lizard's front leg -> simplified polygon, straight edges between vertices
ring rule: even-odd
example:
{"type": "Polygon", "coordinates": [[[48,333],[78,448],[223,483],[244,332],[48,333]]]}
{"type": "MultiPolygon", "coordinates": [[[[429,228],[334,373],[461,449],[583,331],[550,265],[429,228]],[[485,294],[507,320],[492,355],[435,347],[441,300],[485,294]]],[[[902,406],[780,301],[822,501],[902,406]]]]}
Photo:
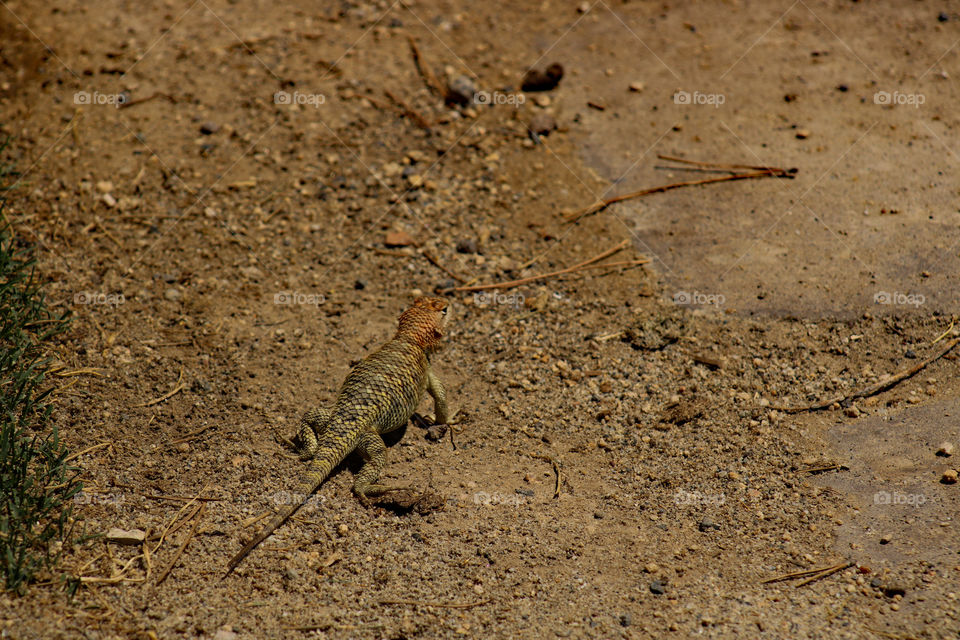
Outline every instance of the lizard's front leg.
{"type": "Polygon", "coordinates": [[[445,388],[439,378],[434,373],[431,367],[427,369],[427,391],[434,400],[435,415],[434,424],[439,425],[447,424],[449,416],[448,411],[445,388]]]}

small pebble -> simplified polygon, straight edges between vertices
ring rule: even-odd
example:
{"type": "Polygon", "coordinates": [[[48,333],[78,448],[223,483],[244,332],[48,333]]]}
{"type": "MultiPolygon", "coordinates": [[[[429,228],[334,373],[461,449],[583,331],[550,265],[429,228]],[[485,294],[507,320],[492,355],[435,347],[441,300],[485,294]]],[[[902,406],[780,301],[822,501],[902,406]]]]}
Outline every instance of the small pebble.
{"type": "Polygon", "coordinates": [[[624,613],[619,616],[619,621],[621,626],[626,627],[630,626],[632,619],[630,613],[624,613]]]}
{"type": "Polygon", "coordinates": [[[945,12],[939,12],[937,18],[938,22],[947,22],[949,19],[949,15],[945,12]]]}
{"type": "Polygon", "coordinates": [[[846,84],[841,84],[837,85],[836,89],[841,92],[846,92],[849,90],[849,86],[846,84]]]}
{"type": "Polygon", "coordinates": [[[890,543],[891,541],[892,543],[893,538],[892,534],[888,533],[881,535],[881,536],[879,541],[881,545],[885,545],[890,543]]]}
{"type": "Polygon", "coordinates": [[[798,129],[795,135],[797,139],[807,139],[811,134],[809,130],[805,129],[798,129]]]}
{"type": "Polygon", "coordinates": [[[659,570],[659,566],[655,563],[651,563],[644,564],[644,571],[648,573],[655,573],[659,570]]]}
{"type": "Polygon", "coordinates": [[[860,416],[860,412],[858,408],[854,406],[844,409],[844,414],[848,417],[855,418],[860,416]]]}
{"type": "Polygon", "coordinates": [[[638,93],[644,90],[645,86],[643,82],[632,82],[629,86],[629,90],[633,92],[637,92],[638,93]]]}
{"type": "Polygon", "coordinates": [[[144,531],[139,529],[125,530],[118,528],[112,528],[106,535],[106,540],[117,544],[128,545],[138,545],[144,542],[146,535],[144,531]]]}
{"type": "Polygon", "coordinates": [[[405,247],[414,244],[415,242],[412,236],[404,231],[392,231],[385,234],[384,244],[389,247],[405,247]]]}
{"type": "Polygon", "coordinates": [[[548,135],[557,128],[557,124],[555,118],[547,112],[539,112],[531,119],[528,125],[528,129],[530,133],[542,136],[548,135]]]}
{"type": "Polygon", "coordinates": [[[357,279],[354,284],[354,289],[357,290],[364,290],[366,287],[366,282],[363,280],[357,279]]]}
{"type": "Polygon", "coordinates": [[[957,470],[950,469],[942,473],[941,483],[946,484],[956,484],[958,479],[958,474],[957,470]]]}
{"type": "Polygon", "coordinates": [[[716,522],[709,518],[705,517],[698,523],[698,527],[699,531],[704,532],[708,532],[712,530],[719,530],[720,526],[716,522]]]}
{"type": "Polygon", "coordinates": [[[113,191],[114,187],[113,183],[109,181],[101,181],[96,184],[96,189],[101,193],[107,194],[113,191]]]}
{"type": "Polygon", "coordinates": [[[458,241],[456,245],[456,252],[463,254],[476,254],[478,250],[477,241],[472,238],[465,238],[458,241]]]}
{"type": "Polygon", "coordinates": [[[558,85],[564,74],[564,68],[558,63],[553,63],[544,70],[531,69],[527,71],[523,79],[521,88],[525,92],[529,92],[548,91],[554,89],[558,85]]]}
{"type": "Polygon", "coordinates": [[[940,444],[940,445],[936,453],[936,455],[944,457],[948,457],[952,456],[954,451],[954,447],[953,443],[949,442],[944,442],[940,444]]]}
{"type": "Polygon", "coordinates": [[[657,595],[661,595],[665,594],[665,590],[666,588],[663,582],[659,580],[654,580],[649,584],[649,589],[653,594],[657,595]]]}
{"type": "Polygon", "coordinates": [[[182,294],[180,290],[176,288],[170,288],[165,291],[164,295],[164,299],[175,302],[181,300],[182,294]]]}
{"type": "Polygon", "coordinates": [[[219,125],[213,122],[205,122],[200,126],[200,130],[201,134],[206,135],[211,135],[215,133],[220,129],[219,125]]]}
{"type": "Polygon", "coordinates": [[[915,351],[911,349],[909,349],[905,352],[904,356],[909,359],[913,359],[917,358],[917,355],[915,351]]]}
{"type": "Polygon", "coordinates": [[[448,82],[447,92],[445,99],[448,104],[464,106],[472,103],[477,92],[476,86],[471,78],[465,75],[458,75],[448,82]]]}

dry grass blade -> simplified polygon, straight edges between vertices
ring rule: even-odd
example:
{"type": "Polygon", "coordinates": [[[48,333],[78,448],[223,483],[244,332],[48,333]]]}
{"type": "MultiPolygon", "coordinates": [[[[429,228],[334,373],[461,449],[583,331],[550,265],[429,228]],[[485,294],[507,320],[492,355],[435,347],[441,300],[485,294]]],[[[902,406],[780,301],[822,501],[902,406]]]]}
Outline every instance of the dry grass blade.
{"type": "Polygon", "coordinates": [[[166,568],[161,574],[157,581],[157,585],[162,584],[178,561],[189,543],[195,535],[199,524],[202,519],[202,514],[205,508],[205,503],[201,503],[194,511],[188,519],[198,516],[193,521],[191,529],[184,539],[174,556],[166,568]]]}
{"type": "MultiPolygon", "coordinates": [[[[505,289],[548,278],[575,272],[590,267],[596,263],[626,248],[630,241],[626,239],[614,247],[585,261],[561,270],[506,282],[482,285],[462,286],[441,290],[441,293],[454,292],[469,292],[496,289],[505,289]]],[[[646,259],[639,259],[634,261],[630,261],[632,265],[644,264],[650,261],[646,259]]],[[[608,265],[596,265],[597,269],[608,265]]]]}

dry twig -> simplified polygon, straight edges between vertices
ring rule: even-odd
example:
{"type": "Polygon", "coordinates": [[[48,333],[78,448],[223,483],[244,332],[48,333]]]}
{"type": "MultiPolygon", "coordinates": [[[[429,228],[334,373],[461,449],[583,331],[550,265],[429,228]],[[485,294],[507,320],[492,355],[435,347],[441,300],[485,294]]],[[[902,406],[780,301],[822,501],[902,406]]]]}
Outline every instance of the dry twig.
{"type": "Polygon", "coordinates": [[[441,608],[462,609],[466,609],[484,605],[490,602],[490,598],[472,603],[444,603],[424,601],[404,600],[383,600],[379,601],[379,605],[394,605],[417,606],[425,606],[441,608]]]}
{"type": "MultiPolygon", "coordinates": [[[[481,285],[463,286],[440,290],[441,293],[454,292],[466,292],[496,289],[505,289],[536,281],[570,273],[584,269],[622,250],[629,244],[631,240],[627,239],[614,247],[594,257],[570,267],[561,270],[506,282],[481,285]]],[[[648,263],[649,259],[640,259],[627,262],[632,266],[648,263]]],[[[611,265],[598,265],[592,268],[602,268],[611,265]]],[[[619,266],[626,266],[626,263],[619,263],[619,266]]]]}
{"type": "Polygon", "coordinates": [[[796,407],[772,406],[770,408],[789,413],[796,413],[821,410],[829,408],[836,404],[841,404],[850,400],[869,397],[887,390],[918,373],[932,363],[946,355],[960,342],[960,338],[955,338],[947,343],[941,350],[914,366],[897,373],[889,378],[869,386],[840,397],[806,406],[796,407]]]}
{"type": "Polygon", "coordinates": [[[185,388],[182,386],[183,374],[183,367],[181,367],[177,383],[174,389],[167,393],[155,399],[142,404],[134,405],[136,407],[149,407],[164,401],[168,399],[185,388]]]}
{"type": "Polygon", "coordinates": [[[445,88],[440,82],[431,70],[419,50],[413,37],[408,37],[412,56],[419,73],[428,89],[440,98],[444,97],[446,92],[445,88]]]}
{"type": "Polygon", "coordinates": [[[769,170],[764,170],[699,180],[678,182],[645,189],[604,199],[584,208],[565,215],[565,222],[570,223],[577,222],[582,218],[599,212],[613,204],[630,199],[683,187],[701,185],[722,182],[766,177],[793,178],[793,174],[784,171],[776,172],[769,170]]]}

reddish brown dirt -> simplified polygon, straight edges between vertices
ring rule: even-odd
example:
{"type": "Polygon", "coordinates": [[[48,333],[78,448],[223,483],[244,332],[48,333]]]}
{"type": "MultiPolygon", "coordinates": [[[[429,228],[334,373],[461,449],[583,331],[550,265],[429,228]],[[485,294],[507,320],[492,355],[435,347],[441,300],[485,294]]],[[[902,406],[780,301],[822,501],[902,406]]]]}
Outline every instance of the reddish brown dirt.
{"type": "Polygon", "coordinates": [[[21,172],[4,213],[24,242],[35,244],[52,303],[77,317],[56,354],[68,369],[96,372],[56,379],[54,420],[73,451],[110,442],[78,458],[86,490],[76,510],[90,533],[141,528],[153,554],[95,539],[68,550],[63,569],[85,581],[71,600],[54,584],[36,584],[24,598],[0,597],[0,629],[8,637],[408,638],[413,637],[955,637],[958,622],[957,487],[938,483],[957,460],[935,455],[941,441],[958,441],[954,355],[885,393],[825,412],[790,414],[774,409],[847,393],[929,356],[956,311],[956,197],[948,181],[957,89],[938,74],[956,75],[957,10],[944,5],[723,4],[579,3],[303,3],[8,3],[0,9],[0,128],[13,138],[3,157],[21,172]],[[454,294],[452,331],[435,364],[461,417],[455,449],[412,425],[391,448],[385,477],[440,493],[445,507],[425,514],[359,504],[351,494],[352,458],[320,489],[319,498],[221,580],[225,563],[257,525],[242,526],[292,488],[303,465],[280,446],[306,407],[330,400],[349,367],[391,335],[396,316],[415,295],[455,284],[425,253],[462,279],[483,284],[553,271],[586,259],[628,238],[634,243],[610,261],[649,255],[648,267],[591,270],[485,296],[454,294]],[[691,177],[687,171],[657,169],[656,152],[714,161],[799,167],[796,180],[728,183],[660,194],[565,226],[560,214],[592,203],[598,196],[691,177]],[[463,73],[506,104],[450,107],[428,89],[412,62],[409,36],[442,82],[463,73]],[[558,89],[515,104],[523,71],[557,60],[567,69],[558,89]],[[190,496],[208,497],[192,538],[162,584],[158,578],[190,535],[192,522],[158,540],[190,496]],[[929,98],[919,112],[862,102],[886,87],[929,98]],[[727,95],[722,110],[683,109],[671,98],[678,89],[727,95]],[[771,577],[848,562],[856,565],[805,586],[771,577]],[[530,118],[548,112],[559,126],[538,145],[526,133],[530,118]],[[800,224],[765,233],[793,205],[800,224]],[[707,305],[676,304],[679,291],[710,297],[707,305]],[[427,131],[384,93],[389,90],[429,124],[427,131]],[[386,247],[392,232],[405,232],[415,244],[386,247]],[[874,500],[878,492],[915,497],[911,502],[874,500]],[[846,153],[869,126],[867,145],[846,153]],[[879,292],[904,296],[877,305],[879,292]],[[556,499],[553,459],[562,474],[556,499]]]}

